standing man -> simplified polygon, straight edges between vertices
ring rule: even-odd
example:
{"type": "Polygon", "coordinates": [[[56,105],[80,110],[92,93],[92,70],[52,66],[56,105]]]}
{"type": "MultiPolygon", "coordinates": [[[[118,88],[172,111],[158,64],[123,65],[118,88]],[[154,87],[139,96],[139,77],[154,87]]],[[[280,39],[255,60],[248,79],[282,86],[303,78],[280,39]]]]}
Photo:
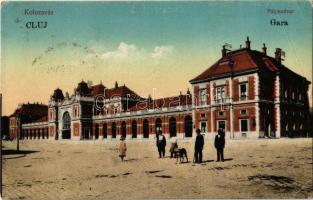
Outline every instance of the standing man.
{"type": "Polygon", "coordinates": [[[158,131],[157,138],[157,146],[159,154],[159,158],[161,158],[163,155],[163,159],[165,157],[165,153],[166,139],[165,137],[162,133],[162,131],[158,131]]]}
{"type": "Polygon", "coordinates": [[[195,153],[194,155],[195,159],[195,163],[202,163],[202,153],[204,142],[204,140],[203,135],[199,134],[201,133],[200,129],[197,129],[196,132],[197,134],[195,144],[195,153]]]}
{"type": "Polygon", "coordinates": [[[223,132],[220,128],[218,131],[218,134],[216,135],[214,144],[217,151],[217,161],[218,163],[221,159],[224,163],[224,154],[223,152],[225,144],[225,137],[223,132]]]}

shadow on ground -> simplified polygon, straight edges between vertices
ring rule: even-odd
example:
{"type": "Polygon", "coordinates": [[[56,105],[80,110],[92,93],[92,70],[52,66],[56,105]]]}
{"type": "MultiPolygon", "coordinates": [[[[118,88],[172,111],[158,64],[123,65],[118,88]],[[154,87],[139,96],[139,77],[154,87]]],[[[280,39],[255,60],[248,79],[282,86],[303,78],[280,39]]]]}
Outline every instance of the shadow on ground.
{"type": "Polygon", "coordinates": [[[36,153],[40,151],[28,150],[21,150],[19,151],[11,149],[5,149],[7,150],[2,150],[2,155],[23,155],[21,154],[25,155],[33,153],[36,153]]]}

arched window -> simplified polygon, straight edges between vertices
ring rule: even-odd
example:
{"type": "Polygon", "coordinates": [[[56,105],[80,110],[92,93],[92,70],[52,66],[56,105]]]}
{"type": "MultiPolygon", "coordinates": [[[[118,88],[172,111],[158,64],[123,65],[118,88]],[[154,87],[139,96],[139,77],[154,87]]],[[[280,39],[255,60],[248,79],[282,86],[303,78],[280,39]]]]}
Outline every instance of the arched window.
{"type": "Polygon", "coordinates": [[[103,138],[107,138],[107,124],[105,123],[103,123],[103,127],[102,132],[103,134],[103,138]]]}
{"type": "Polygon", "coordinates": [[[71,125],[71,120],[70,116],[68,112],[65,112],[63,116],[63,130],[69,130],[71,125]]]}
{"type": "Polygon", "coordinates": [[[132,138],[137,138],[137,123],[135,119],[134,121],[133,119],[131,128],[132,132],[132,138]]]}
{"type": "Polygon", "coordinates": [[[99,137],[99,126],[97,123],[95,126],[95,139],[98,139],[99,137]]]}
{"type": "Polygon", "coordinates": [[[193,127],[192,117],[189,115],[187,115],[184,120],[185,136],[186,137],[192,137],[192,133],[193,127]]]}
{"type": "Polygon", "coordinates": [[[121,133],[124,138],[126,138],[126,122],[124,121],[122,121],[121,126],[121,133]]]}
{"type": "Polygon", "coordinates": [[[146,119],[144,119],[143,122],[143,137],[145,138],[149,138],[149,121],[146,119]]]}
{"type": "Polygon", "coordinates": [[[62,138],[65,139],[70,139],[71,137],[71,118],[69,114],[69,112],[65,112],[63,115],[63,119],[62,117],[63,121],[62,138]]]}
{"type": "Polygon", "coordinates": [[[112,138],[116,138],[116,123],[114,122],[113,121],[111,129],[112,128],[111,130],[112,132],[112,138]]]}
{"type": "Polygon", "coordinates": [[[176,118],[172,117],[169,119],[169,127],[170,137],[175,137],[177,133],[176,120],[176,118]]]}
{"type": "Polygon", "coordinates": [[[159,132],[157,131],[162,131],[162,120],[159,118],[157,118],[155,122],[155,130],[157,134],[159,132]]]}

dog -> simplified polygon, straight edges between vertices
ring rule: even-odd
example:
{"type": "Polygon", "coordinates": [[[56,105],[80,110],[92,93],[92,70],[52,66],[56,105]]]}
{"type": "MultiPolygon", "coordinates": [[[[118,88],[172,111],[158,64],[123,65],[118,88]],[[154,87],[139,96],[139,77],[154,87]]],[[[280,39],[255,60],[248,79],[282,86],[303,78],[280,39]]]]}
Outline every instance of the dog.
{"type": "Polygon", "coordinates": [[[174,151],[174,157],[178,158],[177,159],[176,161],[177,163],[179,158],[180,159],[180,163],[182,163],[182,161],[184,161],[185,156],[188,163],[188,161],[187,152],[185,148],[175,148],[174,151]]]}

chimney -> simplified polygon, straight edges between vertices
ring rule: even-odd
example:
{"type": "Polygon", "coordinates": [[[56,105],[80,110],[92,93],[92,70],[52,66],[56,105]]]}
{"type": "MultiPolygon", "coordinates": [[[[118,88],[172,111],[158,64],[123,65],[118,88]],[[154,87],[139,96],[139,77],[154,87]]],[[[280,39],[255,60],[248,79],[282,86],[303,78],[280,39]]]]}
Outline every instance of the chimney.
{"type": "Polygon", "coordinates": [[[263,47],[262,50],[264,55],[267,55],[267,46],[266,48],[265,43],[263,43],[263,47]]]}
{"type": "Polygon", "coordinates": [[[248,36],[247,37],[246,44],[246,48],[250,50],[250,43],[251,43],[248,36]]]}
{"type": "Polygon", "coordinates": [[[147,101],[148,99],[148,103],[149,105],[152,101],[152,98],[150,94],[149,93],[148,97],[147,101]]]}
{"type": "Polygon", "coordinates": [[[115,84],[115,88],[118,88],[118,84],[116,80],[115,84]]]}
{"type": "Polygon", "coordinates": [[[223,46],[222,53],[222,57],[226,56],[227,52],[227,50],[224,44],[223,46]]]}
{"type": "Polygon", "coordinates": [[[275,58],[280,64],[282,59],[281,56],[281,52],[282,52],[281,48],[276,48],[275,54],[275,58]]]}
{"type": "Polygon", "coordinates": [[[187,90],[187,95],[190,95],[190,91],[188,87],[187,90]]]}

